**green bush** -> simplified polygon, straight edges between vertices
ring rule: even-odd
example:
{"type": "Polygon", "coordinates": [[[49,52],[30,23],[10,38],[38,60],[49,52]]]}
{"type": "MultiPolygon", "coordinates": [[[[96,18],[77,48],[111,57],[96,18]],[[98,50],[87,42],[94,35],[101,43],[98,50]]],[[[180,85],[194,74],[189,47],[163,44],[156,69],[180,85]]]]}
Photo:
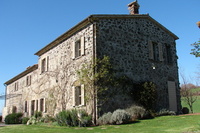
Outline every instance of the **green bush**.
{"type": "Polygon", "coordinates": [[[182,113],[185,114],[189,114],[189,109],[187,107],[183,107],[182,109],[182,113]]]}
{"type": "Polygon", "coordinates": [[[151,119],[155,118],[156,114],[155,111],[150,110],[146,110],[144,115],[143,118],[140,119],[151,119]]]}
{"type": "Polygon", "coordinates": [[[22,122],[22,118],[23,114],[21,113],[14,113],[7,115],[5,118],[5,123],[8,124],[21,124],[22,122]]]}
{"type": "Polygon", "coordinates": [[[2,122],[2,116],[0,116],[0,122],[2,122]]]}
{"type": "Polygon", "coordinates": [[[58,125],[63,126],[73,126],[71,127],[78,126],[87,126],[91,125],[92,121],[92,117],[89,115],[83,110],[78,111],[74,109],[70,110],[68,110],[59,112],[56,116],[56,120],[58,123],[58,125]]]}
{"type": "Polygon", "coordinates": [[[41,117],[42,117],[42,112],[41,111],[37,112],[39,111],[35,111],[33,116],[36,118],[41,117]]]}
{"type": "Polygon", "coordinates": [[[27,123],[29,119],[28,117],[23,117],[22,120],[22,124],[27,124],[27,123]]]}
{"type": "Polygon", "coordinates": [[[133,121],[137,119],[142,119],[145,115],[146,109],[141,106],[134,105],[126,109],[126,113],[127,111],[131,116],[131,118],[133,121]]]}
{"type": "Polygon", "coordinates": [[[166,109],[163,109],[161,110],[155,115],[160,116],[164,116],[171,115],[175,115],[177,114],[173,111],[170,111],[166,109]]]}
{"type": "Polygon", "coordinates": [[[71,117],[70,113],[71,115],[70,111],[63,111],[59,112],[56,116],[56,120],[58,123],[58,125],[63,126],[71,126],[72,121],[71,117]]]}
{"type": "Polygon", "coordinates": [[[78,111],[79,123],[80,123],[79,126],[84,127],[86,127],[92,125],[92,116],[91,115],[87,115],[89,114],[84,110],[80,110],[78,111]]]}
{"type": "Polygon", "coordinates": [[[124,110],[119,109],[115,111],[114,111],[111,117],[111,123],[114,124],[119,124],[128,123],[130,120],[131,119],[131,115],[124,110]]]}
{"type": "Polygon", "coordinates": [[[104,114],[97,120],[99,121],[97,121],[99,125],[104,125],[111,124],[111,120],[112,114],[113,113],[109,112],[104,114]]]}
{"type": "Polygon", "coordinates": [[[47,115],[42,119],[44,119],[44,123],[55,122],[56,120],[54,117],[47,115]]]}

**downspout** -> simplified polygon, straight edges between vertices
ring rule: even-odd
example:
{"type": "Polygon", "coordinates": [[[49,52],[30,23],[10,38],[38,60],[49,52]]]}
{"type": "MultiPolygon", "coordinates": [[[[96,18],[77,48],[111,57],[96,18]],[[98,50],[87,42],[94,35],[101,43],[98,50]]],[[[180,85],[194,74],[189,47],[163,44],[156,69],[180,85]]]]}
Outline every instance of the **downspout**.
{"type": "MultiPolygon", "coordinates": [[[[91,17],[87,19],[89,20],[87,21],[91,22],[92,25],[93,23],[93,61],[92,59],[93,62],[91,63],[95,64],[96,62],[97,57],[96,52],[96,21],[95,23],[91,17]]],[[[93,98],[94,98],[93,105],[93,118],[94,124],[98,124],[97,123],[98,114],[97,116],[98,113],[97,102],[97,98],[96,89],[94,89],[94,94],[95,94],[93,98]]],[[[96,72],[96,71],[95,69],[93,74],[97,73],[96,72]]],[[[94,86],[95,88],[95,84],[94,82],[94,86]]]]}
{"type": "Polygon", "coordinates": [[[4,107],[6,107],[6,103],[7,95],[7,86],[8,85],[4,84],[5,88],[5,96],[4,107]]]}

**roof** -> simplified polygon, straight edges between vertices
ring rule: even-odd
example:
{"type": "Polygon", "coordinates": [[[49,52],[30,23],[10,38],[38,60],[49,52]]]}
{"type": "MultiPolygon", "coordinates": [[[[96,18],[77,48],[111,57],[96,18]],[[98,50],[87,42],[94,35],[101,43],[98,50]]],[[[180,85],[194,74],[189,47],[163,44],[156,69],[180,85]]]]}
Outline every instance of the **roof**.
{"type": "Polygon", "coordinates": [[[159,27],[172,36],[175,40],[179,39],[175,34],[170,31],[158,22],[147,14],[137,14],[133,15],[91,15],[73,27],[66,32],[50,43],[34,54],[40,56],[56,46],[68,38],[81,29],[97,20],[104,19],[116,19],[114,18],[121,19],[128,18],[132,19],[137,18],[144,18],[149,20],[156,24],[159,27]]]}
{"type": "Polygon", "coordinates": [[[24,76],[30,73],[31,72],[32,72],[37,69],[38,69],[38,65],[36,64],[34,65],[29,67],[24,71],[11,79],[4,83],[4,84],[8,85],[14,82],[24,76]]]}

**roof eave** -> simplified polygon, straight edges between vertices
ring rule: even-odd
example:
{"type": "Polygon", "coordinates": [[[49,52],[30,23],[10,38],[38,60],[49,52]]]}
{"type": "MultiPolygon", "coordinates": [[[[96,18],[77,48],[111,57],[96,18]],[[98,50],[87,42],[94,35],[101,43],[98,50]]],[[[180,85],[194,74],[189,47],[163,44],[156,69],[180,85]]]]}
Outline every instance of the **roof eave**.
{"type": "Polygon", "coordinates": [[[30,73],[31,72],[32,72],[37,69],[38,69],[38,65],[36,64],[32,66],[28,68],[26,68],[28,69],[24,71],[11,79],[4,83],[6,85],[8,85],[14,82],[24,76],[30,73]]]}
{"type": "Polygon", "coordinates": [[[139,14],[131,15],[117,14],[111,15],[100,14],[96,15],[91,15],[76,25],[66,32],[50,43],[34,54],[40,56],[49,50],[56,46],[60,43],[62,42],[71,36],[76,32],[82,28],[86,26],[94,21],[101,19],[118,18],[146,18],[158,25],[159,27],[171,35],[175,40],[179,39],[175,34],[170,31],[158,22],[156,20],[149,16],[149,14],[139,14]]]}

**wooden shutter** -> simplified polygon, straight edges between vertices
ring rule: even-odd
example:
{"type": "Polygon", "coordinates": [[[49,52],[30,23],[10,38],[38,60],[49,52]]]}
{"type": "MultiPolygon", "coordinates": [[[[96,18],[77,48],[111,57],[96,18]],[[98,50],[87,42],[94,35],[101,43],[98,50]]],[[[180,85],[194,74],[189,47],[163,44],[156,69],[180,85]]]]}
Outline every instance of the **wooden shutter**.
{"type": "Polygon", "coordinates": [[[163,54],[162,43],[158,43],[159,49],[159,60],[162,61],[163,61],[163,54]]]}
{"type": "Polygon", "coordinates": [[[72,106],[75,106],[75,87],[73,85],[72,90],[72,106]]]}
{"type": "Polygon", "coordinates": [[[81,38],[81,55],[84,55],[85,53],[85,37],[83,35],[81,38]]]}
{"type": "Polygon", "coordinates": [[[44,103],[43,107],[44,109],[44,113],[48,112],[47,111],[46,104],[46,98],[44,98],[44,103]]]}
{"type": "Polygon", "coordinates": [[[75,41],[73,41],[71,45],[72,45],[72,59],[75,59],[75,41]]]}
{"type": "Polygon", "coordinates": [[[81,105],[85,105],[85,88],[83,87],[85,87],[83,83],[81,86],[81,105]]]}
{"type": "Polygon", "coordinates": [[[46,59],[46,64],[45,68],[46,66],[45,71],[48,71],[49,67],[49,56],[47,56],[46,59]]]}
{"type": "Polygon", "coordinates": [[[153,46],[152,40],[151,42],[149,39],[148,43],[149,51],[149,59],[154,59],[153,46]]]}

